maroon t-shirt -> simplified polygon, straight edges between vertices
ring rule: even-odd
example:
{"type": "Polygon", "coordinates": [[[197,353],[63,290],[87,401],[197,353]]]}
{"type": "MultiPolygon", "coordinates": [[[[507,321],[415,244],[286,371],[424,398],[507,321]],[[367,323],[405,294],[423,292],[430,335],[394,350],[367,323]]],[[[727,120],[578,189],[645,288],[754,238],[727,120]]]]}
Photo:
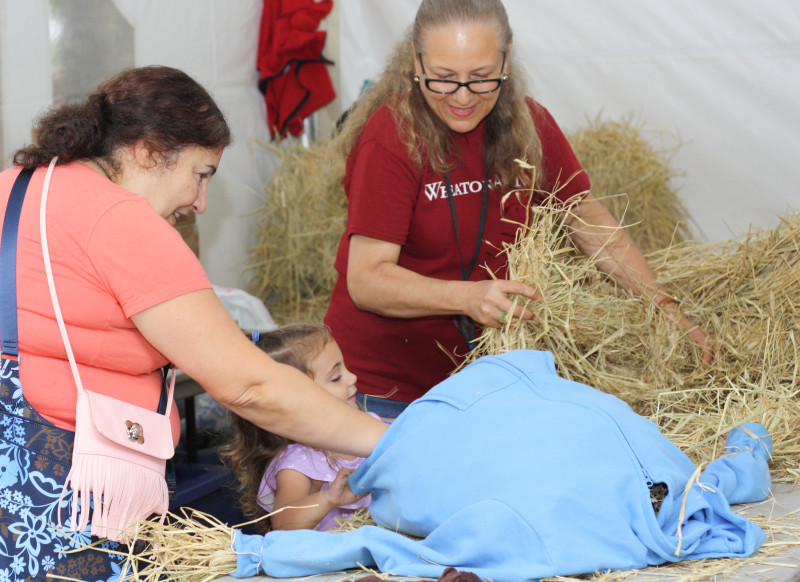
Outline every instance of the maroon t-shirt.
{"type": "MultiPolygon", "coordinates": [[[[359,392],[404,401],[413,400],[447,377],[470,350],[450,316],[432,316],[408,319],[389,318],[358,309],[349,296],[346,280],[350,235],[357,234],[400,245],[399,266],[428,277],[460,281],[462,268],[443,174],[434,173],[430,167],[419,168],[410,160],[387,105],[375,113],[366,125],[348,160],[344,182],[349,205],[347,227],[340,243],[335,264],[338,276],[325,320],[342,350],[347,367],[358,376],[359,392]]],[[[461,164],[449,173],[456,212],[461,254],[465,266],[471,259],[477,242],[483,193],[485,134],[485,120],[469,133],[453,135],[461,164]]],[[[589,181],[562,132],[547,110],[531,102],[533,118],[542,143],[544,176],[541,188],[547,193],[566,183],[556,194],[564,202],[589,190],[589,181]]],[[[490,189],[483,243],[469,280],[483,280],[489,277],[487,267],[498,276],[504,276],[503,244],[514,242],[518,223],[525,221],[525,206],[514,196],[509,196],[503,209],[502,198],[505,192],[490,189]]]]}

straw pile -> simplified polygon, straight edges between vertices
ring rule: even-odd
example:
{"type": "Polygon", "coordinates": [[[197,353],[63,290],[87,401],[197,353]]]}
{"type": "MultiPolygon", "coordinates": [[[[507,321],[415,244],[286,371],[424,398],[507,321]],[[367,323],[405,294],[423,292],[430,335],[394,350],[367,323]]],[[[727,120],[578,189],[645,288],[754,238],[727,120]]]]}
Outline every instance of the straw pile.
{"type": "Polygon", "coordinates": [[[656,149],[645,137],[641,128],[635,126],[630,117],[617,121],[601,121],[598,117],[585,127],[566,136],[591,181],[593,194],[601,199],[611,213],[623,226],[627,227],[631,236],[643,252],[650,252],[666,248],[671,245],[696,238],[691,231],[688,211],[678,194],[673,181],[680,175],[671,165],[671,158],[678,147],[656,149]]]}
{"type": "Polygon", "coordinates": [[[731,428],[747,420],[763,423],[774,438],[773,477],[780,481],[799,478],[800,431],[795,430],[800,423],[800,351],[796,310],[800,303],[800,214],[788,214],[774,230],[753,231],[740,239],[708,245],[677,244],[647,257],[661,284],[681,302],[684,314],[715,336],[720,350],[711,365],[702,365],[699,348],[666,316],[651,304],[616,288],[611,280],[597,269],[595,261],[577,252],[562,226],[567,215],[542,207],[532,209],[532,226],[521,230],[516,244],[505,249],[509,262],[509,276],[541,291],[542,301],[524,300],[535,316],[530,322],[507,321],[502,329],[486,329],[471,357],[500,353],[513,349],[551,350],[561,375],[618,396],[656,422],[670,439],[698,463],[706,462],[724,452],[724,437],[731,428]]]}
{"type": "Polygon", "coordinates": [[[346,223],[347,205],[340,173],[335,170],[327,154],[327,142],[318,140],[305,147],[299,141],[285,142],[279,147],[264,143],[262,145],[280,156],[280,163],[274,174],[265,186],[266,196],[258,218],[258,244],[251,252],[247,267],[250,275],[249,292],[265,301],[276,322],[281,325],[293,322],[321,323],[336,279],[336,272],[333,266],[337,247],[346,223]]]}

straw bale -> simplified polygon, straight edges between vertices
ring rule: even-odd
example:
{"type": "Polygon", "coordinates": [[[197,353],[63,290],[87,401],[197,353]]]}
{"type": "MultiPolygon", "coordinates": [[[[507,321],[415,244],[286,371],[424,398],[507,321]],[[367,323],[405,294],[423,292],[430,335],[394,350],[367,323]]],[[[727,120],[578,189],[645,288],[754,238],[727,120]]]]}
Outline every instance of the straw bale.
{"type": "Polygon", "coordinates": [[[597,268],[595,260],[578,252],[562,227],[567,214],[537,206],[530,227],[521,230],[516,244],[506,247],[510,279],[520,280],[540,291],[543,300],[533,302],[519,297],[535,314],[531,322],[508,320],[501,329],[486,329],[470,359],[514,349],[538,349],[552,352],[561,375],[618,396],[629,403],[636,411],[654,420],[668,437],[698,463],[707,462],[724,451],[724,437],[731,428],[747,420],[763,423],[776,441],[772,467],[776,480],[794,480],[800,477],[798,462],[800,450],[800,399],[797,395],[800,355],[796,309],[800,302],[800,214],[788,213],[773,230],[752,230],[746,236],[716,244],[677,243],[647,257],[661,284],[680,300],[684,314],[715,336],[719,351],[711,365],[702,365],[700,350],[667,316],[660,313],[650,301],[644,301],[620,289],[597,268]]]}
{"type": "Polygon", "coordinates": [[[336,170],[328,154],[328,141],[316,140],[307,147],[298,141],[284,142],[278,147],[261,142],[263,146],[280,156],[280,164],[265,186],[266,194],[263,207],[258,214],[257,246],[251,250],[247,266],[249,277],[248,291],[265,301],[277,323],[304,322],[321,323],[336,279],[336,272],[333,266],[337,247],[346,223],[347,207],[341,172],[336,170]]]}
{"type": "Polygon", "coordinates": [[[568,134],[567,138],[590,179],[594,196],[603,199],[604,204],[620,223],[628,228],[631,236],[643,252],[650,252],[666,248],[673,244],[696,238],[692,232],[688,210],[678,194],[675,181],[681,174],[670,164],[678,145],[669,146],[663,145],[668,136],[664,133],[646,132],[628,116],[617,121],[595,119],[588,122],[587,126],[568,134]],[[663,146],[657,148],[646,137],[660,137],[663,146]]]}

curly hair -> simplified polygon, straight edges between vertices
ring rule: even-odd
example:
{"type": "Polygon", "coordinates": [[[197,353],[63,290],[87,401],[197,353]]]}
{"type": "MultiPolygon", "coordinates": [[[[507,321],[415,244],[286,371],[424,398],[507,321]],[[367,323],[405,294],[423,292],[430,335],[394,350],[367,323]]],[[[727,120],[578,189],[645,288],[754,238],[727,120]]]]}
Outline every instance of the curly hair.
{"type": "Polygon", "coordinates": [[[170,163],[185,147],[196,146],[209,149],[223,149],[232,143],[231,132],[223,114],[207,91],[183,71],[165,66],[149,66],[125,70],[102,83],[85,100],[51,109],[38,119],[33,128],[37,143],[20,149],[13,155],[13,164],[29,169],[48,165],[53,157],[58,156],[58,165],[84,159],[99,158],[104,160],[117,172],[120,166],[114,155],[122,148],[142,142],[156,160],[170,163]]]}
{"type": "Polygon", "coordinates": [[[531,116],[525,77],[511,45],[512,33],[505,8],[501,0],[422,0],[414,22],[394,51],[380,77],[370,85],[348,113],[331,145],[340,163],[344,163],[355,145],[364,127],[374,112],[384,105],[389,106],[410,160],[421,168],[426,161],[435,172],[444,173],[459,162],[454,157],[453,133],[426,103],[420,83],[414,81],[415,71],[414,66],[415,50],[424,52],[426,32],[454,23],[479,23],[494,27],[497,31],[501,50],[507,50],[507,78],[501,87],[497,102],[487,117],[488,167],[490,174],[497,177],[505,188],[512,187],[517,179],[528,185],[531,175],[512,161],[519,158],[537,167],[541,161],[541,143],[531,116]]]}
{"type": "MultiPolygon", "coordinates": [[[[220,455],[231,468],[236,476],[240,504],[244,515],[250,518],[254,518],[264,515],[265,511],[257,502],[259,485],[269,463],[286,449],[293,441],[267,431],[232,413],[232,441],[220,448],[220,455]]],[[[309,364],[318,355],[333,338],[329,329],[325,326],[306,324],[293,324],[268,332],[259,334],[256,344],[276,361],[293,366],[309,376],[313,375],[309,364]]],[[[268,529],[270,524],[265,522],[259,522],[262,533],[268,529]]]]}

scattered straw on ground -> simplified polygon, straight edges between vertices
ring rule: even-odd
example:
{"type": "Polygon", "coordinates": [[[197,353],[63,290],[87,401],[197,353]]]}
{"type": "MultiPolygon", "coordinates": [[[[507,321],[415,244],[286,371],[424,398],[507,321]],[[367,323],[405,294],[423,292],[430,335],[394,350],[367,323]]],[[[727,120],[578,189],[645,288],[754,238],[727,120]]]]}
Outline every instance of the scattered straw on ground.
{"type": "MultiPolygon", "coordinates": [[[[179,515],[170,514],[168,523],[162,525],[156,520],[142,522],[133,537],[132,547],[137,548],[124,554],[126,560],[120,582],[169,582],[173,581],[208,582],[220,576],[229,574],[236,569],[236,556],[232,549],[232,529],[211,516],[191,509],[179,515]]],[[[561,576],[543,579],[547,581],[575,582],[590,579],[594,582],[616,582],[638,577],[648,580],[668,579],[672,582],[700,582],[719,576],[733,575],[748,567],[748,576],[767,575],[776,567],[796,568],[796,564],[784,557],[789,549],[800,546],[800,526],[797,522],[798,509],[780,516],[772,515],[776,510],[774,499],[770,499],[759,504],[742,506],[738,509],[763,528],[767,536],[766,541],[754,555],[748,558],[693,560],[644,569],[610,572],[578,577],[561,576]]],[[[341,522],[336,532],[349,531],[365,525],[375,525],[365,508],[349,519],[341,522]]]]}
{"type": "Polygon", "coordinates": [[[276,322],[280,324],[299,322],[320,323],[325,313],[336,278],[334,263],[337,247],[346,224],[347,204],[341,176],[334,168],[329,158],[326,141],[315,141],[307,148],[298,141],[291,141],[280,147],[263,144],[266,148],[280,156],[280,164],[265,186],[266,196],[258,217],[258,244],[251,252],[247,269],[250,279],[249,292],[265,301],[276,322]]]}
{"type": "Polygon", "coordinates": [[[233,529],[212,516],[199,511],[182,509],[180,514],[170,513],[164,525],[159,524],[157,520],[145,520],[140,522],[131,538],[124,569],[119,581],[156,582],[207,582],[236,570],[236,555],[232,548],[233,529]]]}
{"type": "Polygon", "coordinates": [[[656,148],[651,137],[661,137],[662,142],[667,137],[664,133],[647,132],[634,124],[630,116],[617,121],[601,121],[598,117],[586,126],[566,136],[590,178],[593,194],[598,197],[623,226],[629,229],[629,234],[645,253],[666,248],[671,245],[696,238],[691,231],[688,210],[678,194],[675,182],[680,174],[671,166],[671,159],[678,146],[656,148]]]}

